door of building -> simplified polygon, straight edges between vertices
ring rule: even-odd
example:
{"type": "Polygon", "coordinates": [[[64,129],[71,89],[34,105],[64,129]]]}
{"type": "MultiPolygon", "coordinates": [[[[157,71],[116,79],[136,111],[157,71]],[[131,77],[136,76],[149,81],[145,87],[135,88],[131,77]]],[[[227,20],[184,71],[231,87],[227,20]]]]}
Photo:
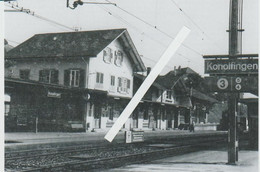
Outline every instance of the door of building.
{"type": "Polygon", "coordinates": [[[101,126],[101,107],[99,106],[95,106],[94,111],[94,120],[95,124],[94,122],[94,128],[100,128],[101,126]]]}

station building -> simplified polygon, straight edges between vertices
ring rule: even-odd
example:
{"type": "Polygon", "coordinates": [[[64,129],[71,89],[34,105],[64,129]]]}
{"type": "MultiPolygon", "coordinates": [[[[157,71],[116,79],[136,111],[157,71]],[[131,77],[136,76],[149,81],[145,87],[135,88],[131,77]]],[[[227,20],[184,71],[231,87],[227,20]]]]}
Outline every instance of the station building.
{"type": "MultiPolygon", "coordinates": [[[[79,131],[102,129],[110,129],[142,82],[146,76],[139,73],[147,71],[126,29],[113,29],[111,30],[102,30],[75,32],[54,33],[40,34],[35,35],[16,47],[7,52],[5,56],[5,94],[7,98],[5,102],[5,131],[79,131]]],[[[217,101],[213,98],[200,90],[196,89],[200,85],[190,84],[195,81],[201,78],[197,73],[188,68],[180,68],[174,70],[163,76],[157,78],[124,126],[127,129],[137,128],[142,129],[159,129],[163,130],[176,128],[183,129],[193,121],[206,127],[208,110],[211,105],[217,101]],[[197,78],[193,78],[196,74],[197,78]]]]}
{"type": "Polygon", "coordinates": [[[142,72],[146,69],[126,29],[114,29],[112,30],[106,30],[74,32],[39,34],[35,35],[31,38],[14,48],[6,54],[5,61],[5,93],[11,97],[9,112],[6,116],[6,124],[14,124],[15,127],[8,127],[11,125],[6,125],[9,130],[31,130],[31,125],[37,122],[37,127],[39,131],[64,131],[70,128],[80,129],[101,128],[112,125],[113,121],[115,121],[126,104],[133,94],[133,73],[138,71],[142,72]]]}

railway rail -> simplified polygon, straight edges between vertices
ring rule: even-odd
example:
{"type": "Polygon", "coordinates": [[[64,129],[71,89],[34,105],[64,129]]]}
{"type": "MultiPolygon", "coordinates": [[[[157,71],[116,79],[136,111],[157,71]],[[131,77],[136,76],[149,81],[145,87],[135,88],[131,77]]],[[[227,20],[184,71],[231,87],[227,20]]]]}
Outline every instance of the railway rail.
{"type": "Polygon", "coordinates": [[[10,170],[22,172],[43,171],[86,171],[116,167],[133,163],[139,163],[176,155],[199,150],[215,145],[227,142],[226,141],[226,136],[224,135],[208,137],[208,136],[197,138],[188,138],[176,140],[166,139],[158,141],[151,141],[142,143],[105,145],[89,148],[82,146],[69,147],[53,149],[39,150],[39,152],[31,151],[17,151],[6,155],[6,171],[10,170]],[[158,147],[150,146],[157,143],[164,144],[173,144],[169,147],[158,147]],[[76,155],[85,155],[90,158],[76,159],[71,158],[76,155]],[[42,161],[44,162],[37,162],[42,161]]]}

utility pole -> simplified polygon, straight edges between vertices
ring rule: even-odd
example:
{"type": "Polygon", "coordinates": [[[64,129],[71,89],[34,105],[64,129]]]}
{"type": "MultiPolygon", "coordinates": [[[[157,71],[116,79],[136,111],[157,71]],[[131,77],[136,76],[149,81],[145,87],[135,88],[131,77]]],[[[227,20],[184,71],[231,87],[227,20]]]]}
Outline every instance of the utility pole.
{"type": "MultiPolygon", "coordinates": [[[[237,132],[237,104],[238,94],[236,93],[229,93],[228,104],[229,127],[228,136],[228,164],[235,164],[238,160],[238,152],[237,147],[238,149],[237,132]]],[[[230,13],[229,34],[229,58],[232,59],[237,59],[238,51],[238,3],[239,0],[230,0],[230,13]]]]}

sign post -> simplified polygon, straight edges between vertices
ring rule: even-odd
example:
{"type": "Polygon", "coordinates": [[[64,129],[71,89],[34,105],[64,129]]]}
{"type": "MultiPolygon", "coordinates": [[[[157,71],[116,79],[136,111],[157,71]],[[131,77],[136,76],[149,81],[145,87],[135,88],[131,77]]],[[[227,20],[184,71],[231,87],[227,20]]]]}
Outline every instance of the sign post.
{"type": "MultiPolygon", "coordinates": [[[[238,31],[242,31],[244,30],[239,30],[238,25],[241,27],[242,16],[238,17],[239,12],[239,0],[230,0],[230,11],[229,36],[229,55],[225,57],[223,55],[215,56],[203,56],[208,59],[216,58],[213,60],[205,60],[205,72],[216,77],[209,77],[208,81],[206,81],[212,91],[217,92],[224,92],[228,93],[228,122],[229,126],[228,137],[228,164],[235,164],[238,160],[238,149],[237,126],[237,104],[240,92],[251,92],[258,93],[258,59],[254,59],[250,58],[245,59],[246,55],[243,55],[241,51],[241,45],[239,48],[239,44],[242,44],[241,39],[238,42],[238,31]],[[252,78],[254,79],[247,79],[252,78]]],[[[258,57],[258,55],[250,55],[250,57],[258,57]]],[[[242,8],[241,4],[240,8],[242,8]]]]}
{"type": "Polygon", "coordinates": [[[229,127],[228,136],[228,163],[231,164],[235,164],[238,159],[238,148],[237,133],[236,128],[237,130],[237,110],[236,112],[237,106],[237,101],[238,97],[237,93],[229,93],[228,106],[229,127]]]}

